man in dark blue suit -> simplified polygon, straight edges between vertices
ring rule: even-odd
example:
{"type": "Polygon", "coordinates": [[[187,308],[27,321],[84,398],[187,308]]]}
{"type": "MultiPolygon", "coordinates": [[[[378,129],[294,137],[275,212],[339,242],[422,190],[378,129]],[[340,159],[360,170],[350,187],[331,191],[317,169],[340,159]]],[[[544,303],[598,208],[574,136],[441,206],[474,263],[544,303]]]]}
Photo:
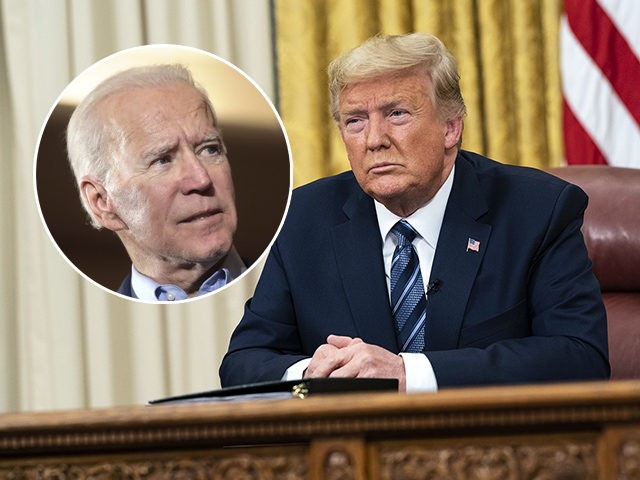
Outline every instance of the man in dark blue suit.
{"type": "Polygon", "coordinates": [[[606,315],[580,230],[588,198],[579,188],[535,169],[503,165],[473,153],[459,150],[465,107],[460,91],[455,60],[436,37],[413,33],[405,36],[375,37],[334,61],[329,68],[332,107],[353,171],[314,182],[295,191],[285,223],[271,251],[253,298],[246,305],[244,317],[235,331],[220,369],[222,386],[270,380],[309,377],[390,377],[399,379],[401,391],[429,391],[452,386],[599,379],[609,378],[606,315]]]}

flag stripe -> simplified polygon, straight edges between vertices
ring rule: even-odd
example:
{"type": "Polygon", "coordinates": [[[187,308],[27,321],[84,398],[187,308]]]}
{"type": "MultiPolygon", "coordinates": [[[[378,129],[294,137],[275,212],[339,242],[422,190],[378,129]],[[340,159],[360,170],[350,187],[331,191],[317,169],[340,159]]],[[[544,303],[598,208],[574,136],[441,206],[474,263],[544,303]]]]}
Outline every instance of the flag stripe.
{"type": "Polygon", "coordinates": [[[636,57],[640,59],[640,29],[638,23],[638,7],[636,2],[627,0],[597,0],[602,8],[611,19],[616,26],[621,35],[624,36],[631,49],[634,51],[636,57]]]}
{"type": "Polygon", "coordinates": [[[606,164],[606,161],[600,150],[575,116],[566,101],[563,101],[563,127],[565,134],[565,142],[567,145],[565,157],[569,165],[583,164],[606,164]]]}
{"type": "Polygon", "coordinates": [[[640,90],[635,82],[630,82],[629,78],[640,79],[640,63],[626,40],[618,31],[616,27],[607,14],[597,2],[581,0],[565,0],[565,10],[571,30],[589,55],[604,74],[638,125],[640,125],[640,90]]]}
{"type": "MultiPolygon", "coordinates": [[[[561,54],[562,86],[564,98],[579,123],[591,138],[609,164],[619,166],[639,166],[638,157],[640,150],[640,128],[613,90],[610,84],[573,34],[565,15],[561,23],[561,54]]],[[[567,156],[572,156],[571,150],[575,148],[586,148],[586,146],[574,145],[571,140],[581,137],[577,133],[565,130],[565,148],[567,156]]],[[[569,128],[573,123],[568,121],[564,128],[569,128]]],[[[583,158],[591,158],[598,154],[594,153],[583,158]]]]}

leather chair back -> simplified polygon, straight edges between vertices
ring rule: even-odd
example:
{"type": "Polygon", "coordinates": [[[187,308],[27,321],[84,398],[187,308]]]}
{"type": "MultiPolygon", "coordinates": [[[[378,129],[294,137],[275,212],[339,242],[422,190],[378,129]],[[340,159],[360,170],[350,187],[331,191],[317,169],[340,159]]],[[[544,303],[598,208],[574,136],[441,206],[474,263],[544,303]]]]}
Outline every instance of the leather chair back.
{"type": "Polygon", "coordinates": [[[600,284],[607,313],[611,370],[611,379],[640,378],[640,169],[605,166],[569,166],[550,169],[549,172],[582,188],[589,197],[589,204],[586,211],[582,230],[595,274],[600,284]]]}

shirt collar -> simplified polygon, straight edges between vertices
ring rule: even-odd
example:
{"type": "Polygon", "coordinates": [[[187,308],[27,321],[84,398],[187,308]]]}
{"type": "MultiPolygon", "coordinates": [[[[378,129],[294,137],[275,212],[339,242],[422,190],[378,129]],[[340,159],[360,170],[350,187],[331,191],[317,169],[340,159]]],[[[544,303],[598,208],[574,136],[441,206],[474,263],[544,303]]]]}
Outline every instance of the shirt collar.
{"type": "MultiPolygon", "coordinates": [[[[440,230],[449,196],[452,188],[455,168],[455,163],[449,175],[441,187],[436,193],[432,199],[409,216],[405,218],[418,233],[434,250],[436,247],[440,230]]],[[[378,222],[383,243],[393,226],[402,218],[389,211],[384,205],[374,200],[378,222]]]]}
{"type": "MultiPolygon", "coordinates": [[[[176,285],[168,284],[160,284],[152,279],[139,272],[132,264],[131,281],[132,289],[136,297],[142,300],[149,301],[167,301],[171,302],[181,300],[186,300],[189,298],[185,291],[176,285]]],[[[236,278],[246,271],[246,266],[233,246],[222,263],[221,268],[217,270],[203,282],[195,296],[204,295],[220,288],[236,278]]]]}

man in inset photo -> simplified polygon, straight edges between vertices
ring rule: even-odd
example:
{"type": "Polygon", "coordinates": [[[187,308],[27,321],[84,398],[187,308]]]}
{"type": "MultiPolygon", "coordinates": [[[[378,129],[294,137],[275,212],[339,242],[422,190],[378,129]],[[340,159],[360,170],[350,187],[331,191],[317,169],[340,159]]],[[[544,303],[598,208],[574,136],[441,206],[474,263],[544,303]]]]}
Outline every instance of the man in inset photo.
{"type": "Polygon", "coordinates": [[[66,149],[75,184],[75,206],[82,204],[86,218],[83,222],[102,234],[91,249],[91,236],[80,242],[76,227],[65,226],[64,209],[50,200],[46,192],[56,184],[44,170],[52,170],[46,130],[40,143],[37,182],[43,217],[54,239],[63,252],[82,273],[86,273],[83,265],[96,265],[97,274],[109,271],[112,278],[109,288],[124,296],[150,302],[171,302],[190,299],[218,290],[240,276],[266,249],[284,215],[290,187],[290,169],[284,132],[273,127],[274,109],[268,130],[240,124],[240,115],[232,109],[236,100],[240,111],[243,94],[232,90],[236,85],[217,92],[221,103],[225,103],[228,119],[224,129],[220,126],[217,106],[204,87],[195,81],[191,69],[182,63],[151,63],[122,69],[98,83],[81,100],[73,110],[66,129],[66,149]],[[103,233],[113,232],[108,241],[118,238],[128,257],[126,266],[120,262],[116,273],[108,260],[100,262],[103,233]],[[236,173],[240,173],[244,203],[236,206],[236,173]],[[228,153],[227,130],[238,156],[228,153]],[[241,222],[247,223],[241,241],[237,241],[241,222]]]}
{"type": "Polygon", "coordinates": [[[122,294],[147,300],[179,300],[213,291],[239,276],[246,268],[233,244],[237,221],[232,175],[222,135],[218,128],[214,109],[205,91],[195,85],[189,71],[180,65],[159,65],[128,69],[105,80],[78,106],[70,120],[67,133],[68,152],[83,204],[95,228],[105,228],[117,233],[131,259],[133,268],[118,290],[122,294]]]}

